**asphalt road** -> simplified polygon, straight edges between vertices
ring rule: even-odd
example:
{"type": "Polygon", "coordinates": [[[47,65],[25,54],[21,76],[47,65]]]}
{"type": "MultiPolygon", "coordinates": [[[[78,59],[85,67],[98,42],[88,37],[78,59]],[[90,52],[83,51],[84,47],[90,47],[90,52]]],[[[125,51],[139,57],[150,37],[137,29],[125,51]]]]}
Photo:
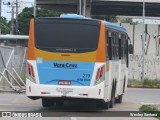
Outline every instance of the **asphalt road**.
{"type": "MultiPolygon", "coordinates": [[[[108,112],[106,111],[138,111],[139,107],[143,104],[160,104],[160,89],[146,89],[132,88],[128,88],[128,89],[124,96],[122,104],[116,104],[115,103],[114,108],[110,108],[109,110],[104,110],[97,108],[96,104],[94,103],[88,103],[81,101],[83,102],[73,103],[65,103],[63,107],[59,107],[43,108],[41,104],[41,99],[37,100],[31,100],[25,96],[25,94],[5,93],[6,94],[2,93],[0,95],[0,111],[29,111],[44,112],[48,112],[52,113],[53,117],[55,114],[55,117],[72,117],[68,119],[75,120],[82,120],[82,118],[76,118],[79,117],[94,117],[101,116],[101,118],[107,114],[108,112]]],[[[151,119],[145,118],[147,120],[151,120],[156,118],[149,118],[151,119]]],[[[138,120],[137,118],[132,119],[135,120],[133,119],[138,120]]],[[[58,120],[62,118],[57,118],[58,120]]],[[[117,120],[121,120],[120,118],[117,120]]],[[[68,118],[63,119],[64,120],[68,118]]]]}

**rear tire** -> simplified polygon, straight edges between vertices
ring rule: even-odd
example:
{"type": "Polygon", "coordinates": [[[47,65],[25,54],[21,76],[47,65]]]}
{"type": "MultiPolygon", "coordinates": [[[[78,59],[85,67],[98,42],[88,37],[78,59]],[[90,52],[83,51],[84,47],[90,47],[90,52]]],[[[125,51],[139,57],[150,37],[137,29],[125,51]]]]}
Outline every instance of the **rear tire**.
{"type": "Polygon", "coordinates": [[[52,106],[52,101],[46,98],[42,98],[42,106],[44,107],[48,107],[52,106]]]}
{"type": "Polygon", "coordinates": [[[99,101],[95,104],[97,104],[97,106],[103,109],[108,109],[109,107],[109,102],[99,101]]]}
{"type": "Polygon", "coordinates": [[[109,102],[103,102],[105,103],[101,103],[103,104],[102,108],[104,109],[108,109],[109,107],[109,102]]]}
{"type": "Polygon", "coordinates": [[[122,103],[123,94],[119,95],[117,99],[115,99],[115,102],[118,103],[122,103]]]}
{"type": "Polygon", "coordinates": [[[115,101],[115,93],[114,86],[112,86],[112,88],[111,99],[109,107],[112,108],[113,108],[115,101]]]}

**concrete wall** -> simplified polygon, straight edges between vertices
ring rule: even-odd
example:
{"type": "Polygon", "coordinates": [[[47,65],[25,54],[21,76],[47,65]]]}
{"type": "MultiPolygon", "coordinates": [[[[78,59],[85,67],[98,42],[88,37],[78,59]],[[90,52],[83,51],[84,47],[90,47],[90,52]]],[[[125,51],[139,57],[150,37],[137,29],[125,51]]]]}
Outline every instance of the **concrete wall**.
{"type": "MultiPolygon", "coordinates": [[[[158,25],[152,24],[148,24],[147,26],[146,24],[145,41],[145,62],[144,60],[145,68],[145,78],[154,79],[160,79],[160,73],[159,75],[160,69],[160,26],[158,25]]],[[[133,35],[135,39],[134,46],[134,54],[129,56],[130,61],[129,66],[129,78],[134,79],[141,79],[142,65],[141,57],[142,49],[142,37],[143,31],[142,24],[136,24],[135,27],[135,32],[133,32],[133,25],[128,24],[124,23],[126,24],[122,24],[127,30],[129,36],[131,40],[131,43],[133,43],[133,35]]]]}

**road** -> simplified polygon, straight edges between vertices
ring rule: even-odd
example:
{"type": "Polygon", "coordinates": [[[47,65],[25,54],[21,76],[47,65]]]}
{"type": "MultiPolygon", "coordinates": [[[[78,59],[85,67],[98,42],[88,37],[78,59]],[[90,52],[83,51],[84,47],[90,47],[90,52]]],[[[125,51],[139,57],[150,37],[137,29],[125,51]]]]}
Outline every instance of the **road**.
{"type": "MultiPolygon", "coordinates": [[[[80,117],[84,116],[87,117],[106,116],[103,114],[107,114],[107,112],[105,111],[138,111],[139,107],[143,104],[147,104],[149,103],[154,104],[152,103],[159,104],[160,104],[160,89],[146,89],[132,88],[128,88],[128,89],[125,94],[123,99],[123,103],[121,104],[116,104],[115,103],[114,108],[110,108],[109,110],[103,110],[99,109],[96,107],[95,103],[86,103],[82,101],[83,102],[73,103],[65,103],[65,105],[63,107],[59,107],[43,108],[41,104],[41,100],[34,100],[36,101],[31,100],[24,95],[26,94],[4,93],[6,94],[2,93],[0,95],[0,111],[29,111],[46,112],[50,112],[57,117],[80,117]]],[[[80,118],[77,120],[81,120],[80,118]]],[[[149,120],[146,118],[145,118],[145,119],[149,120]]],[[[148,119],[151,120],[151,119],[152,118],[148,119]]],[[[134,119],[137,120],[139,119],[134,119]]]]}

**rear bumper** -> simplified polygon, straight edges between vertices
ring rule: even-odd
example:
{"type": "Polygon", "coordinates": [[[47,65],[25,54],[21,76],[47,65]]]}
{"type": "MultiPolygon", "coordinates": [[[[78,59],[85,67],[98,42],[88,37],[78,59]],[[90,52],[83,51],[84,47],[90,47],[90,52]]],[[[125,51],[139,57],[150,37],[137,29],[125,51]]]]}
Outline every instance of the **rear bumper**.
{"type": "Polygon", "coordinates": [[[26,80],[26,93],[29,98],[40,98],[44,97],[53,98],[81,98],[96,99],[100,99],[104,100],[104,82],[101,83],[95,86],[68,86],[52,85],[46,85],[36,84],[27,79],[26,80]]]}

